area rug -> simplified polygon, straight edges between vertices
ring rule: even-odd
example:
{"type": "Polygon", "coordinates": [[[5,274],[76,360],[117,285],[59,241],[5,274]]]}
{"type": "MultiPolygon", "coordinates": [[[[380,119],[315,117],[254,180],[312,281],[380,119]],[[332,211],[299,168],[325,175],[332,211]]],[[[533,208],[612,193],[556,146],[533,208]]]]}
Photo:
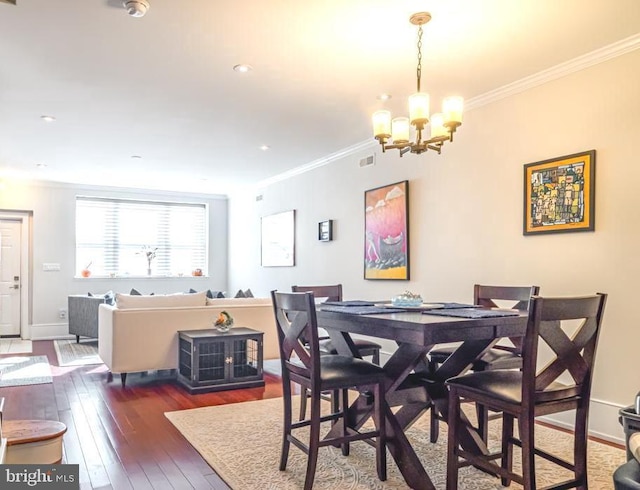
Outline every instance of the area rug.
{"type": "Polygon", "coordinates": [[[32,353],[32,341],[18,338],[4,338],[0,340],[0,354],[15,354],[32,353]]]}
{"type": "MultiPolygon", "coordinates": [[[[303,487],[306,464],[306,456],[292,444],[286,472],[278,471],[280,453],[282,418],[282,398],[272,399],[165,413],[164,414],[233,490],[274,489],[299,489],[303,487]]],[[[314,489],[380,489],[406,489],[407,487],[392,458],[388,457],[388,481],[378,481],[375,469],[374,448],[364,443],[352,443],[350,456],[343,457],[339,449],[328,447],[320,449],[314,489]]],[[[441,424],[440,438],[436,444],[429,443],[429,417],[427,412],[407,431],[407,435],[438,490],[446,487],[446,453],[447,435],[446,424],[441,424]]],[[[626,460],[624,450],[589,441],[589,488],[594,489],[611,489],[613,470],[626,460]]],[[[539,446],[571,459],[573,439],[571,435],[538,425],[536,429],[536,440],[539,446]]],[[[468,490],[484,490],[501,489],[500,481],[471,467],[460,470],[459,487],[468,490]]],[[[569,473],[537,460],[538,485],[547,485],[568,478],[569,473]]],[[[499,423],[491,423],[491,449],[499,447],[499,423]]],[[[509,488],[522,488],[515,483],[509,488]]],[[[519,460],[513,466],[519,469],[519,460]]],[[[517,460],[519,451],[515,449],[517,460]]]]}
{"type": "Polygon", "coordinates": [[[98,354],[98,344],[97,340],[93,339],[78,343],[74,340],[55,340],[54,345],[59,367],[101,364],[103,363],[98,354]]]}
{"type": "Polygon", "coordinates": [[[9,357],[0,358],[0,387],[42,384],[52,383],[51,369],[46,356],[13,356],[9,357]]]}

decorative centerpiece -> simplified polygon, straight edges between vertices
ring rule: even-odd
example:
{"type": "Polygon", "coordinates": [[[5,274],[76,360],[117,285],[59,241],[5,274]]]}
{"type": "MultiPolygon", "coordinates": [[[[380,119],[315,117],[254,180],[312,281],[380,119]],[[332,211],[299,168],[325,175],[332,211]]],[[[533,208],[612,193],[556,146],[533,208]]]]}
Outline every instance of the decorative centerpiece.
{"type": "Polygon", "coordinates": [[[90,267],[92,265],[92,261],[90,261],[85,267],[85,268],[81,270],[81,276],[85,278],[87,278],[91,276],[91,272],[90,267]]]}
{"type": "Polygon", "coordinates": [[[234,321],[232,317],[229,313],[225,311],[221,311],[218,317],[215,322],[215,326],[219,332],[228,332],[233,325],[234,321]]]}
{"type": "Polygon", "coordinates": [[[417,307],[423,304],[423,300],[421,295],[411,292],[407,290],[401,294],[396,296],[392,298],[391,302],[393,306],[404,307],[417,307]]]}
{"type": "Polygon", "coordinates": [[[145,244],[138,253],[146,256],[147,264],[148,264],[147,273],[150,276],[152,273],[151,265],[154,258],[155,259],[158,247],[153,248],[145,244]]]}

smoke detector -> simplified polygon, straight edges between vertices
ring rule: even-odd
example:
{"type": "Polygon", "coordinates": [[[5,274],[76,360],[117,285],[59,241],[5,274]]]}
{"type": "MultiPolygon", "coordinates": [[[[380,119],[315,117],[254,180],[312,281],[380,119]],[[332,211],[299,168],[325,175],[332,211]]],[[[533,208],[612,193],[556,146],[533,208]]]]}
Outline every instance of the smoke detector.
{"type": "Polygon", "coordinates": [[[144,16],[150,7],[148,0],[124,0],[123,5],[127,11],[128,15],[135,17],[140,17],[144,16]]]}

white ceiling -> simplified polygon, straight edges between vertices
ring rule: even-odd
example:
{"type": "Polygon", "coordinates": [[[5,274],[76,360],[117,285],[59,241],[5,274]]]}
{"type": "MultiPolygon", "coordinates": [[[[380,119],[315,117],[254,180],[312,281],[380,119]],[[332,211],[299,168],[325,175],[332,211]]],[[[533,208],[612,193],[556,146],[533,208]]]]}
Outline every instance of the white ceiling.
{"type": "Polygon", "coordinates": [[[434,18],[425,28],[423,55],[423,87],[432,95],[432,108],[442,96],[455,93],[468,100],[640,33],[640,0],[233,0],[150,0],[151,8],[144,18],[130,18],[117,0],[17,0],[17,6],[0,3],[0,176],[42,180],[203,192],[223,192],[240,184],[257,182],[371,139],[370,113],[383,105],[375,96],[386,91],[394,96],[386,105],[397,113],[403,111],[407,95],[415,91],[416,29],[408,21],[411,13],[429,10],[434,18]],[[236,64],[249,63],[255,70],[242,76],[231,69],[236,64]],[[42,122],[40,115],[55,115],[54,123],[42,122]],[[264,143],[272,148],[266,152],[259,149],[264,143]]]}

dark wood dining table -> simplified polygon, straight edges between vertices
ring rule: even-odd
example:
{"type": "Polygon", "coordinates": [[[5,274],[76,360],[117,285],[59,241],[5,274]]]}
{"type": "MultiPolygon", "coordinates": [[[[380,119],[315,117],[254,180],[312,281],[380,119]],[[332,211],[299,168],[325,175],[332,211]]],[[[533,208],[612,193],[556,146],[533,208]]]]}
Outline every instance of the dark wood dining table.
{"type": "MultiPolygon", "coordinates": [[[[395,413],[389,408],[386,415],[387,425],[388,448],[406,482],[410,488],[431,490],[435,488],[428,474],[406,436],[404,431],[428,409],[436,410],[446,419],[448,409],[447,392],[444,382],[449,378],[465,372],[474,360],[480,357],[501,338],[523,336],[526,330],[527,312],[520,312],[516,315],[485,318],[468,318],[435,316],[416,311],[379,314],[355,314],[323,310],[321,305],[317,310],[318,325],[326,330],[339,354],[357,356],[350,334],[360,334],[395,341],[398,347],[384,365],[388,378],[386,389],[386,397],[389,407],[400,407],[395,413]],[[428,372],[426,355],[435,344],[462,342],[452,355],[433,373],[428,372]]],[[[371,415],[371,403],[361,395],[349,408],[349,424],[354,428],[359,429],[371,415]]],[[[466,450],[487,453],[487,448],[482,439],[473,429],[469,428],[461,433],[461,444],[466,450]]]]}

